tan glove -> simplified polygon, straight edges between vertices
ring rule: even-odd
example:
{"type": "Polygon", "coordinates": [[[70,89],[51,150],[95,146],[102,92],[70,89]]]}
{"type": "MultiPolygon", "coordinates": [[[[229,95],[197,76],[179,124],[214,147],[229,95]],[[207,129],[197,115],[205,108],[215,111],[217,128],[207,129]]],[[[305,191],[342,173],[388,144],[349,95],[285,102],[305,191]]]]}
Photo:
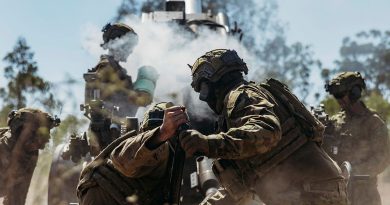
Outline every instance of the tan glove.
{"type": "Polygon", "coordinates": [[[207,156],[209,153],[209,147],[208,140],[207,136],[202,134],[199,132],[195,130],[187,130],[180,133],[180,142],[182,147],[188,156],[198,155],[202,155],[207,156]]]}

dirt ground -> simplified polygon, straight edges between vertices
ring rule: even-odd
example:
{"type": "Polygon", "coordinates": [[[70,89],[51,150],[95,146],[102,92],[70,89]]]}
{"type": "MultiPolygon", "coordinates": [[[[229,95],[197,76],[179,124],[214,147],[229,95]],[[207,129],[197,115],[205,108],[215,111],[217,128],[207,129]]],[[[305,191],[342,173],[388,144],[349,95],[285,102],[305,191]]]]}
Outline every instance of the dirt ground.
{"type": "MultiPolygon", "coordinates": [[[[50,152],[42,152],[38,162],[38,166],[35,171],[33,177],[27,198],[26,205],[47,205],[47,195],[48,175],[50,167],[51,157],[50,152]]],[[[385,183],[383,174],[378,177],[378,186],[379,190],[382,200],[382,205],[390,205],[390,183],[388,179],[385,183]]],[[[0,198],[0,205],[3,205],[3,200],[4,199],[0,198]]],[[[390,167],[389,169],[383,173],[390,172],[390,167]]]]}

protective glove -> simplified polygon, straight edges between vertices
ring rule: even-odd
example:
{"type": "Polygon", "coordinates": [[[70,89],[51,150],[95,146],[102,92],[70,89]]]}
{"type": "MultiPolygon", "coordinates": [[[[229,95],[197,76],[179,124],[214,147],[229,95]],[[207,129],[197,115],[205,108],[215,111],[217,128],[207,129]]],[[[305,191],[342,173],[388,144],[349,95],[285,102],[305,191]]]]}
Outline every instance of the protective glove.
{"type": "Polygon", "coordinates": [[[208,140],[207,136],[202,134],[199,132],[195,130],[187,130],[181,132],[179,137],[181,145],[185,152],[186,152],[187,156],[200,155],[208,156],[209,152],[209,147],[208,140]]]}

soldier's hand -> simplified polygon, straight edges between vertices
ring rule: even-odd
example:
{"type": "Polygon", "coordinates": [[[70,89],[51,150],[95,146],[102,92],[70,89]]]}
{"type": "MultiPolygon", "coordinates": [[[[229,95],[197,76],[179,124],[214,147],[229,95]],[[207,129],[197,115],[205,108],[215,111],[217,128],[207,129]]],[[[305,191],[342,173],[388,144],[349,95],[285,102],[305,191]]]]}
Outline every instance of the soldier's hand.
{"type": "Polygon", "coordinates": [[[179,127],[181,125],[188,122],[188,117],[183,106],[174,106],[169,108],[164,111],[164,115],[163,122],[160,128],[160,135],[159,137],[161,141],[165,141],[169,139],[175,135],[176,131],[179,127]]]}
{"type": "Polygon", "coordinates": [[[185,151],[188,157],[189,156],[193,156],[194,154],[199,155],[203,155],[207,156],[209,153],[209,146],[207,136],[206,136],[195,130],[187,130],[180,133],[180,142],[182,147],[185,151]]]}

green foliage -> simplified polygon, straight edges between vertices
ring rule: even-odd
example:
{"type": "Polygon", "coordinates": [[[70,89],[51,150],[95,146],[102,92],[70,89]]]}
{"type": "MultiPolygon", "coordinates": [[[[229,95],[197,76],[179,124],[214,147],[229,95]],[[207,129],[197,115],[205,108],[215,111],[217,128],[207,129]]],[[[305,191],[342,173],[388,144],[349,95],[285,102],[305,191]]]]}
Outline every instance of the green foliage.
{"type": "Polygon", "coordinates": [[[322,104],[324,104],[326,113],[330,116],[332,116],[336,114],[336,113],[340,111],[340,107],[336,100],[333,96],[328,95],[321,103],[322,104]]]}
{"type": "Polygon", "coordinates": [[[386,120],[386,121],[390,128],[390,103],[377,91],[372,91],[374,92],[370,92],[369,95],[368,95],[364,97],[364,101],[367,106],[368,107],[376,111],[382,118],[386,120]]]}
{"type": "Polygon", "coordinates": [[[371,30],[357,33],[355,36],[344,38],[340,50],[340,58],[336,62],[337,67],[336,72],[345,71],[358,71],[363,73],[370,90],[382,91],[380,92],[387,97],[390,95],[389,91],[390,85],[390,31],[371,30]]]}
{"type": "MultiPolygon", "coordinates": [[[[373,110],[379,114],[387,123],[390,128],[390,104],[380,93],[376,91],[373,91],[368,93],[364,96],[362,100],[363,100],[367,107],[373,110]]],[[[330,95],[328,95],[321,103],[325,105],[325,112],[331,116],[335,114],[340,111],[340,107],[334,97],[330,95]]]]}
{"type": "Polygon", "coordinates": [[[0,89],[0,96],[3,101],[4,109],[0,113],[4,113],[10,110],[26,107],[28,100],[32,102],[28,103],[37,106],[36,103],[50,111],[60,106],[61,103],[55,100],[53,95],[50,91],[50,83],[38,75],[38,68],[37,64],[33,58],[34,54],[31,50],[24,38],[19,38],[14,48],[11,52],[7,53],[3,60],[7,65],[4,69],[4,76],[8,81],[7,86],[0,89]]]}
{"type": "Polygon", "coordinates": [[[7,125],[7,117],[9,113],[9,112],[13,110],[13,107],[9,105],[7,105],[3,106],[0,110],[0,127],[6,127],[7,125]]]}

